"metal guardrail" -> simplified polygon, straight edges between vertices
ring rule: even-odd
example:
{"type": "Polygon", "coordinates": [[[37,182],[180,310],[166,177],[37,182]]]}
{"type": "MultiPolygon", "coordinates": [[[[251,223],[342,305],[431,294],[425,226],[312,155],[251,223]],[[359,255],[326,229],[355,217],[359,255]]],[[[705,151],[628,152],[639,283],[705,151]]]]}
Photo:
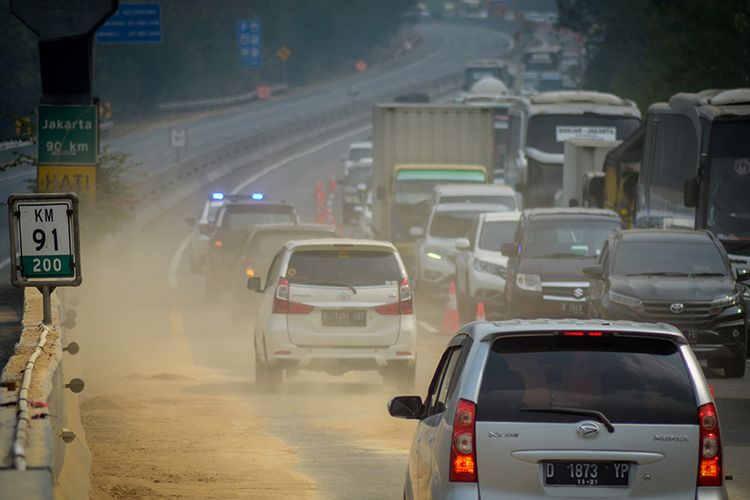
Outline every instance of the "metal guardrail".
{"type": "MultiPolygon", "coordinates": [[[[159,111],[178,111],[199,109],[203,108],[224,107],[251,101],[258,98],[256,90],[248,93],[228,97],[204,99],[189,101],[160,103],[156,106],[159,111]]],[[[289,87],[286,83],[273,86],[270,86],[272,94],[287,91],[289,87]]]]}

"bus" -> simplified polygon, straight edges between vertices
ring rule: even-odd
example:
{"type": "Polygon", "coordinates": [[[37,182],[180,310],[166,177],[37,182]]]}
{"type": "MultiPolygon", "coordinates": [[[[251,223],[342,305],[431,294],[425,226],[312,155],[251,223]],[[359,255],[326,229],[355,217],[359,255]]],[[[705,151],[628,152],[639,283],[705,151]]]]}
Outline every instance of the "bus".
{"type": "Polygon", "coordinates": [[[640,227],[707,229],[716,235],[736,263],[750,263],[750,139],[750,87],[727,90],[707,90],[696,93],[680,93],[673,96],[665,103],[656,103],[649,107],[636,195],[635,226],[640,227]]]}

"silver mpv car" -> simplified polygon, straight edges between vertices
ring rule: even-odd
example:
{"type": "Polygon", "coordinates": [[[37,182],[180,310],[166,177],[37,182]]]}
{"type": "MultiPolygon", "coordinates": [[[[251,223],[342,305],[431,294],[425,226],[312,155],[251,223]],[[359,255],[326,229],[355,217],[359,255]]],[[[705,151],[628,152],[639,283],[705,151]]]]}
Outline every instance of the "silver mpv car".
{"type": "Polygon", "coordinates": [[[464,326],[450,342],[439,363],[424,403],[419,396],[400,396],[389,401],[389,411],[392,416],[419,420],[410,452],[404,495],[405,499],[526,499],[539,498],[726,499],[719,421],[712,394],[699,365],[683,335],[671,325],[580,320],[517,320],[501,322],[475,322],[464,326]]]}

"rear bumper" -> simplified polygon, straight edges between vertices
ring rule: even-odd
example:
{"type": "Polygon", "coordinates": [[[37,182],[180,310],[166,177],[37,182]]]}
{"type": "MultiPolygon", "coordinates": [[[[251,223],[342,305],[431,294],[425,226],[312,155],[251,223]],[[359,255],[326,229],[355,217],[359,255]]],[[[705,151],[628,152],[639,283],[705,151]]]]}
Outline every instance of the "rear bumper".
{"type": "Polygon", "coordinates": [[[700,487],[696,489],[696,500],[728,500],[728,493],[724,487],[700,487]]]}
{"type": "Polygon", "coordinates": [[[416,361],[416,319],[414,315],[404,315],[401,319],[401,326],[397,340],[392,346],[349,346],[345,345],[329,346],[302,346],[294,344],[290,341],[286,328],[286,321],[278,321],[274,323],[284,326],[267,334],[265,339],[266,347],[266,358],[270,365],[296,366],[314,368],[332,364],[337,362],[352,369],[373,369],[386,366],[394,362],[402,362],[413,366],[416,361]]]}

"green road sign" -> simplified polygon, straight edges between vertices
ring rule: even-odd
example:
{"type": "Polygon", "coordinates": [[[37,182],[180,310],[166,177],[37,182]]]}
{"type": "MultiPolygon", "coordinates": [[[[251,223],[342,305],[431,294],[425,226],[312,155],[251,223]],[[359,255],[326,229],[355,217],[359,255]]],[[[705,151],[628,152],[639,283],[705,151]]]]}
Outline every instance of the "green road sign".
{"type": "Polygon", "coordinates": [[[38,161],[40,165],[96,165],[98,154],[98,120],[96,106],[85,105],[81,106],[69,105],[39,105],[38,140],[38,161]]]}

